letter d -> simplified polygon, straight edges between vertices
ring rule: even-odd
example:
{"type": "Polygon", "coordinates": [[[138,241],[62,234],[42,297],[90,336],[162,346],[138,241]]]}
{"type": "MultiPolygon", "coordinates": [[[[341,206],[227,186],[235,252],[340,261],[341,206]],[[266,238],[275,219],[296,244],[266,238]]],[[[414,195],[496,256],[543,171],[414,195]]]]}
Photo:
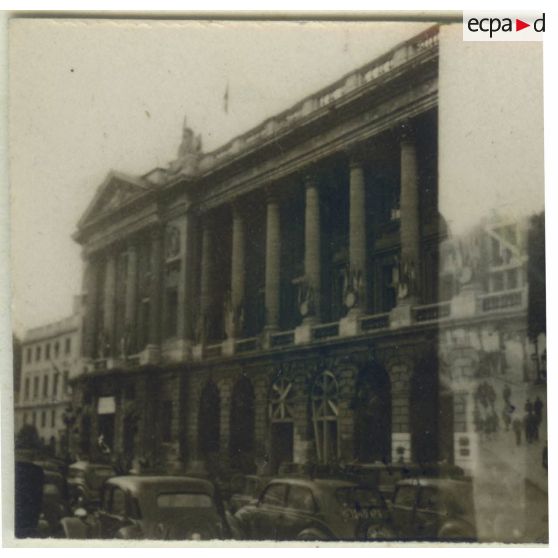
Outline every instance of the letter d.
{"type": "Polygon", "coordinates": [[[545,32],[545,13],[543,13],[541,18],[536,19],[533,26],[535,31],[538,32],[545,32]],[[539,27],[540,24],[540,29],[539,27]]]}

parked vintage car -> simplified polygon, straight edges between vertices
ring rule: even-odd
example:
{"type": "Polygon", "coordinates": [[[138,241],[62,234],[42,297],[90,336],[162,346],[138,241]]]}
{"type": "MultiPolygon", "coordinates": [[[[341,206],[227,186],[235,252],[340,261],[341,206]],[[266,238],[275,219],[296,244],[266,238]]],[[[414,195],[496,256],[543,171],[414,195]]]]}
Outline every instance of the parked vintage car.
{"type": "Polygon", "coordinates": [[[109,479],[105,484],[102,493],[101,508],[97,511],[87,515],[83,509],[77,510],[78,516],[62,520],[67,538],[100,538],[188,540],[203,540],[231,538],[231,531],[224,512],[215,497],[214,485],[204,479],[176,476],[123,476],[109,479]]]}
{"type": "Polygon", "coordinates": [[[43,468],[29,461],[21,460],[16,460],[15,465],[15,530],[15,538],[21,538],[38,537],[42,536],[42,530],[40,524],[40,517],[43,501],[43,494],[44,472],[43,468]]]}
{"type": "Polygon", "coordinates": [[[105,481],[109,478],[115,476],[115,472],[112,466],[105,464],[91,463],[87,461],[77,461],[69,466],[68,471],[68,487],[70,500],[74,505],[79,501],[84,502],[89,506],[93,506],[98,505],[100,497],[100,491],[105,481]]]}
{"type": "Polygon", "coordinates": [[[369,485],[377,486],[380,490],[387,501],[391,501],[393,497],[395,488],[398,482],[405,479],[422,478],[449,478],[460,479],[464,477],[464,473],[463,469],[457,466],[445,463],[428,463],[424,464],[408,463],[393,463],[373,462],[375,463],[354,464],[346,465],[343,469],[345,473],[349,475],[359,482],[369,485]]]}
{"type": "Polygon", "coordinates": [[[389,512],[382,496],[377,488],[370,486],[363,486],[351,481],[337,479],[289,478],[276,478],[268,483],[258,499],[240,509],[235,515],[244,538],[264,540],[322,540],[326,541],[351,540],[382,540],[391,539],[393,534],[389,525],[389,512]]]}
{"type": "Polygon", "coordinates": [[[229,500],[229,512],[234,513],[245,505],[258,498],[262,490],[270,480],[270,477],[254,475],[236,475],[231,481],[231,485],[233,493],[229,500]]]}
{"type": "Polygon", "coordinates": [[[471,481],[443,478],[421,478],[401,481],[397,484],[391,509],[392,523],[398,540],[459,541],[473,542],[477,539],[473,493],[473,485],[471,481]]]}
{"type": "Polygon", "coordinates": [[[42,512],[41,516],[48,524],[48,536],[59,536],[63,535],[61,523],[62,518],[68,516],[70,512],[69,507],[67,484],[65,479],[60,473],[53,470],[44,469],[44,476],[42,506],[42,512]]]}

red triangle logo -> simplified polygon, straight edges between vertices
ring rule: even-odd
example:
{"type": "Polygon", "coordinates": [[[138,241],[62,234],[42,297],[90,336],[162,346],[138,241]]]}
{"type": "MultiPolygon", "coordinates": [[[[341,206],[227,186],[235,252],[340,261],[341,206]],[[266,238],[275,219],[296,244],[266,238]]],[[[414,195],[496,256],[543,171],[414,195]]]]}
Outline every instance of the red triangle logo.
{"type": "Polygon", "coordinates": [[[516,31],[519,31],[524,29],[531,26],[531,25],[521,20],[516,18],[516,31]]]}

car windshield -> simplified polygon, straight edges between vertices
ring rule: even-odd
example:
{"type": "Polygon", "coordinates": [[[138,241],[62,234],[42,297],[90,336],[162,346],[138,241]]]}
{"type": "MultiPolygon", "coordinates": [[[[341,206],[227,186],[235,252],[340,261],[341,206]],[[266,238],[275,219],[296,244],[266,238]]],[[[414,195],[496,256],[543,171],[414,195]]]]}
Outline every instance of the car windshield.
{"type": "Polygon", "coordinates": [[[258,479],[247,478],[244,485],[243,494],[251,496],[255,496],[258,490],[258,488],[259,484],[258,479]]]}
{"type": "Polygon", "coordinates": [[[336,498],[341,505],[348,508],[361,509],[372,507],[383,507],[384,505],[383,499],[380,493],[372,488],[362,487],[350,487],[346,488],[341,488],[336,491],[336,498]]]}
{"type": "Polygon", "coordinates": [[[77,469],[71,468],[69,470],[69,478],[72,479],[81,479],[85,477],[85,471],[81,469],[77,469]]]}
{"type": "Polygon", "coordinates": [[[43,495],[46,496],[60,496],[60,492],[58,488],[55,484],[47,483],[46,482],[43,486],[43,495]]]}
{"type": "Polygon", "coordinates": [[[164,494],[159,494],[157,498],[157,506],[161,509],[174,509],[197,508],[209,508],[213,507],[213,502],[210,496],[206,494],[194,493],[166,493],[164,494]]]}

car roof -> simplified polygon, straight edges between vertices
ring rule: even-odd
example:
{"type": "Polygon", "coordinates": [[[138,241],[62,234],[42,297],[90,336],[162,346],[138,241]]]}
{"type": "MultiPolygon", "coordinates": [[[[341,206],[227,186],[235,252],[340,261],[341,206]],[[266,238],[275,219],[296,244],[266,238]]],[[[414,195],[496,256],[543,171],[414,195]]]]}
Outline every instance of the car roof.
{"type": "Polygon", "coordinates": [[[198,478],[182,476],[153,476],[128,475],[110,478],[106,483],[108,485],[114,485],[133,492],[139,492],[146,489],[156,489],[161,492],[169,490],[201,490],[213,494],[214,489],[212,483],[206,480],[198,478]]]}
{"type": "Polygon", "coordinates": [[[472,486],[469,480],[445,478],[431,478],[429,477],[425,478],[421,477],[419,478],[405,479],[398,482],[396,486],[422,486],[446,488],[450,489],[453,488],[457,488],[467,486],[472,486]]]}
{"type": "Polygon", "coordinates": [[[103,463],[94,463],[86,461],[78,461],[73,463],[68,467],[71,469],[77,470],[96,469],[113,469],[111,465],[103,463]]]}
{"type": "Polygon", "coordinates": [[[269,482],[278,483],[283,482],[285,483],[306,486],[314,485],[319,487],[332,488],[349,488],[359,486],[359,483],[348,480],[333,478],[312,478],[290,477],[278,477],[269,482]]]}

